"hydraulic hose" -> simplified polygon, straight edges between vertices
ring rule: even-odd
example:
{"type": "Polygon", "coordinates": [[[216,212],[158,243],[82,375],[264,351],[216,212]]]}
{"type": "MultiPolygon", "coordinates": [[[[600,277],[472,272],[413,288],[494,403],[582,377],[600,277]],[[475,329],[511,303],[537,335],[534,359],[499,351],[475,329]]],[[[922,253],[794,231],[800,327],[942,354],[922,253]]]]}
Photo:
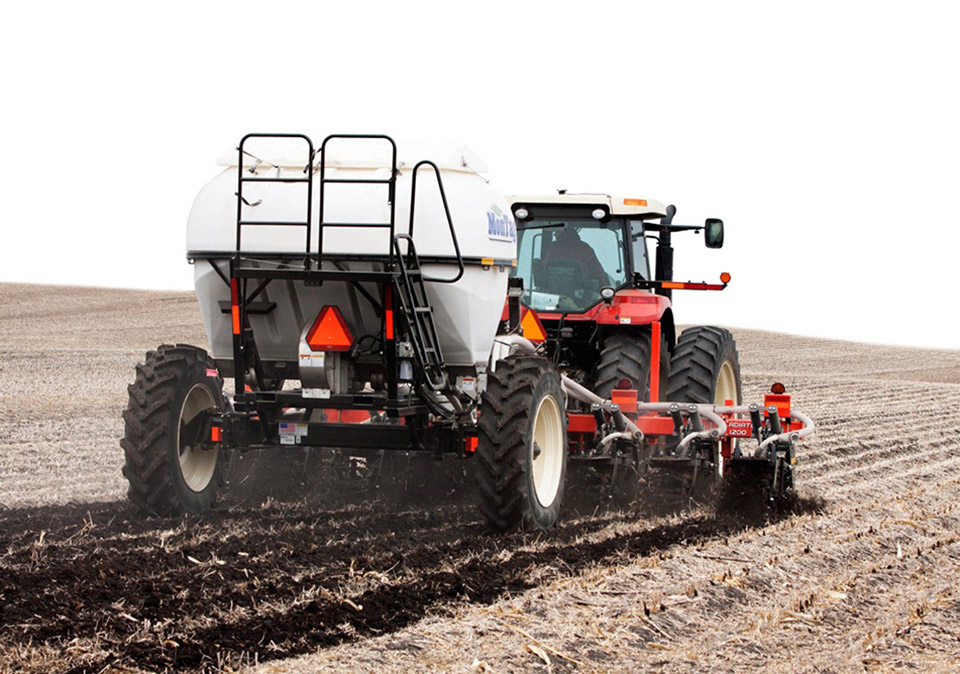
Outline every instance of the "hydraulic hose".
{"type": "Polygon", "coordinates": [[[791,419],[795,419],[799,421],[804,425],[800,430],[794,430],[772,436],[760,443],[756,451],[756,455],[760,455],[767,446],[773,443],[783,440],[788,440],[792,443],[812,433],[815,429],[815,424],[811,418],[801,413],[791,410],[791,419]]]}

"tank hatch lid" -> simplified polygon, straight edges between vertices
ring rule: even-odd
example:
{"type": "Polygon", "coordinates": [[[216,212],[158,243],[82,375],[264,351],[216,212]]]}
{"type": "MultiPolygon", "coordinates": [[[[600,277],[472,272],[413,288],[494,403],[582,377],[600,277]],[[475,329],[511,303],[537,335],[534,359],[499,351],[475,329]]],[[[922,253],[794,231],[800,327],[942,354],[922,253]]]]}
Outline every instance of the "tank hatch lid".
{"type": "MultiPolygon", "coordinates": [[[[402,169],[412,169],[419,161],[430,160],[443,170],[483,173],[487,172],[487,165],[475,152],[464,144],[454,143],[397,143],[398,166],[402,169]]],[[[326,166],[333,168],[375,169],[390,167],[391,155],[389,144],[375,141],[346,139],[328,143],[326,166]]],[[[305,159],[305,144],[281,139],[264,139],[254,143],[250,141],[244,149],[268,167],[303,168],[305,159]]],[[[216,161],[219,166],[238,167],[238,153],[235,147],[220,153],[216,161]]],[[[320,160],[319,155],[313,163],[319,168],[320,160]]],[[[251,163],[256,159],[248,159],[251,163]]]]}
{"type": "Polygon", "coordinates": [[[514,195],[506,197],[511,206],[518,204],[590,205],[606,206],[610,213],[614,215],[638,217],[642,219],[658,217],[664,217],[666,213],[666,208],[664,204],[654,199],[617,196],[595,193],[565,193],[561,194],[535,195],[514,195]]]}

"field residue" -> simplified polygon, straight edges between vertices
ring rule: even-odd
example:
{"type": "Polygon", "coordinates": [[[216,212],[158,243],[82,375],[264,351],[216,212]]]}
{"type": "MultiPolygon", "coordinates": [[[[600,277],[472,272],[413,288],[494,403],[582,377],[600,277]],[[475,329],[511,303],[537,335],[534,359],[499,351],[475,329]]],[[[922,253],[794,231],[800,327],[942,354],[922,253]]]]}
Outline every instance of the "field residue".
{"type": "Polygon", "coordinates": [[[960,508],[956,496],[960,488],[960,351],[875,346],[735,329],[744,373],[745,398],[757,400],[773,378],[785,382],[799,408],[818,420],[818,433],[801,447],[797,478],[801,498],[790,507],[750,521],[718,515],[710,508],[600,507],[596,513],[568,511],[554,532],[497,537],[484,534],[468,496],[469,479],[461,479],[433,504],[418,503],[416,488],[398,492],[338,490],[328,479],[341,468],[331,459],[289,456],[259,471],[287,478],[294,489],[263,482],[254,458],[233,468],[231,489],[216,512],[204,518],[143,520],[125,502],[119,445],[126,386],[145,350],[162,341],[206,344],[193,294],[0,285],[0,671],[254,671],[263,672],[367,671],[788,672],[955,671],[960,649],[960,508]]]}

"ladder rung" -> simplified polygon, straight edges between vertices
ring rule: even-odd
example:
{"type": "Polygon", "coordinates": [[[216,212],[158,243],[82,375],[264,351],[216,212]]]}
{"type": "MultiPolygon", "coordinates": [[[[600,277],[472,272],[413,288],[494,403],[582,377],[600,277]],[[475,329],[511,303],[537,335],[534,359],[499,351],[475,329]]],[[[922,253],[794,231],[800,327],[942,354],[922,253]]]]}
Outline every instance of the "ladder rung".
{"type": "Polygon", "coordinates": [[[321,180],[324,184],[329,183],[354,184],[389,184],[393,182],[392,179],[358,179],[336,178],[324,178],[321,180]]]}
{"type": "Polygon", "coordinates": [[[288,177],[290,178],[278,177],[260,177],[256,178],[246,177],[241,177],[240,182],[261,182],[284,183],[305,183],[310,182],[310,178],[296,178],[288,177]]]}
{"type": "Polygon", "coordinates": [[[430,313],[432,312],[432,308],[430,307],[415,307],[415,312],[422,313],[430,313]]]}
{"type": "Polygon", "coordinates": [[[311,223],[305,222],[296,222],[274,221],[239,221],[238,224],[242,226],[293,226],[306,227],[311,223]]]}

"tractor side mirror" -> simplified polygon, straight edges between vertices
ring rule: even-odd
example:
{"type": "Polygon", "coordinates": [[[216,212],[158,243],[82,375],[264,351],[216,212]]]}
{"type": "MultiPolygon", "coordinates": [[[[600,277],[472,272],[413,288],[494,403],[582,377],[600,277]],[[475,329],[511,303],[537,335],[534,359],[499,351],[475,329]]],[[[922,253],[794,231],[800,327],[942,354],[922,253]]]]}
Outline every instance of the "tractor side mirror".
{"type": "Polygon", "coordinates": [[[724,236],[724,224],[721,219],[713,218],[707,218],[705,222],[704,233],[705,243],[706,247],[719,249],[723,246],[724,236]]]}

